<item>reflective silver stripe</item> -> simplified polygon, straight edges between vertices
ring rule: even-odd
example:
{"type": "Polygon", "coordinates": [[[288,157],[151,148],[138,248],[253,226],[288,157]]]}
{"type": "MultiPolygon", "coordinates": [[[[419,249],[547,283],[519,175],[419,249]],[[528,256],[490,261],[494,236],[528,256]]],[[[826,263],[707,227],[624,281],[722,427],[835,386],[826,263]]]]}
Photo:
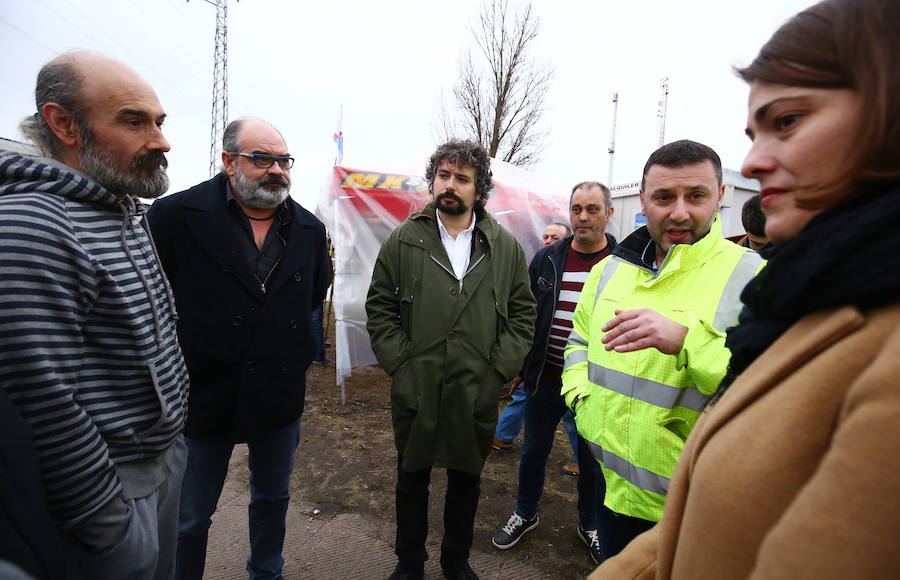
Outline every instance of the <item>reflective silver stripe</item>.
{"type": "Polygon", "coordinates": [[[728,327],[736,325],[742,306],[740,295],[747,284],[755,275],[762,261],[761,257],[755,252],[747,251],[741,257],[732,272],[728,281],[725,286],[720,298],[712,325],[716,329],[723,333],[728,327]]]}
{"type": "Polygon", "coordinates": [[[595,442],[585,439],[595,460],[602,462],[606,468],[612,471],[633,485],[643,490],[663,495],[667,494],[671,479],[634,465],[623,458],[603,448],[595,442]]]}
{"type": "Polygon", "coordinates": [[[572,352],[567,356],[565,358],[564,366],[564,370],[565,370],[576,364],[588,361],[588,354],[586,350],[577,350],[572,352]]]}
{"type": "Polygon", "coordinates": [[[586,340],[573,330],[569,336],[569,343],[578,346],[585,347],[589,346],[586,340]]]}
{"type": "Polygon", "coordinates": [[[678,406],[698,412],[703,410],[709,397],[699,392],[695,387],[683,388],[675,387],[648,379],[638,377],[619,371],[611,369],[589,361],[588,366],[588,376],[591,383],[619,394],[645,402],[661,408],[670,409],[678,406]]]}
{"type": "Polygon", "coordinates": [[[605,266],[597,287],[595,297],[595,305],[611,278],[621,262],[620,258],[613,255],[605,266]]]}

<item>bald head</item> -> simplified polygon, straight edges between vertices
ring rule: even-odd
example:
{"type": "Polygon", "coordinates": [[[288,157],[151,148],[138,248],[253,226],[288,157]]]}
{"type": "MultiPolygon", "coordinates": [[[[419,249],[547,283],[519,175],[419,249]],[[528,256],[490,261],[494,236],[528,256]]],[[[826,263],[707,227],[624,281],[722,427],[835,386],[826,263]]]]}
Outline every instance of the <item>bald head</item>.
{"type": "Polygon", "coordinates": [[[93,52],[75,51],[58,56],[46,64],[39,73],[35,90],[37,113],[23,121],[21,127],[25,135],[37,143],[45,154],[87,174],[118,195],[133,194],[143,197],[156,197],[169,186],[164,170],[167,165],[164,154],[170,148],[161,131],[165,114],[152,87],[132,69],[120,61],[93,52]]]}

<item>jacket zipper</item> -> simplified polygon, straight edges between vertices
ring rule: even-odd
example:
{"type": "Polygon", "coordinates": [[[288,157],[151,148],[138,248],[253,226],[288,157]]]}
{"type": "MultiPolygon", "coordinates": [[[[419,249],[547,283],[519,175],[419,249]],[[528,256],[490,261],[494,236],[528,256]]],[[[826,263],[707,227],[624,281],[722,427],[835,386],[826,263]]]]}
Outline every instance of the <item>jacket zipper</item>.
{"type": "Polygon", "coordinates": [[[260,284],[261,293],[265,294],[267,291],[266,284],[279,263],[280,263],[281,257],[280,255],[266,276],[264,280],[260,280],[258,276],[254,272],[254,276],[260,284]]]}
{"type": "MultiPolygon", "coordinates": [[[[462,290],[463,283],[463,279],[457,278],[455,273],[449,269],[444,265],[436,258],[431,254],[429,254],[432,260],[437,264],[455,279],[457,279],[459,283],[459,289],[462,290]]],[[[475,263],[470,265],[466,272],[464,273],[463,278],[476,267],[483,259],[486,255],[482,254],[475,263]]]]}
{"type": "MultiPolygon", "coordinates": [[[[553,316],[556,310],[556,305],[558,302],[558,294],[555,290],[562,285],[558,281],[559,278],[556,265],[549,252],[547,257],[553,268],[554,273],[553,284],[554,296],[553,313],[551,316],[551,327],[550,332],[552,332],[553,320],[553,316]]],[[[543,374],[543,369],[546,363],[546,359],[549,348],[549,331],[548,334],[548,338],[545,344],[543,359],[543,363],[539,372],[535,386],[535,394],[543,374]]]]}

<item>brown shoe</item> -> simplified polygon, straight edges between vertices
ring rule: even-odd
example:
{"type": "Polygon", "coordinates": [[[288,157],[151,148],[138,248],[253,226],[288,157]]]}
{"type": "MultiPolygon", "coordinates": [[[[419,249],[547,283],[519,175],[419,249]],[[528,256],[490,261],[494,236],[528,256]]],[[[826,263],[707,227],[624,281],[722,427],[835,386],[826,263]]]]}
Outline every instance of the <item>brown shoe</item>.
{"type": "Polygon", "coordinates": [[[512,447],[512,442],[507,442],[494,438],[492,444],[492,449],[503,452],[504,451],[509,451],[512,447]]]}
{"type": "Polygon", "coordinates": [[[563,475],[571,477],[578,477],[580,470],[578,464],[572,463],[563,465],[559,472],[563,475]]]}

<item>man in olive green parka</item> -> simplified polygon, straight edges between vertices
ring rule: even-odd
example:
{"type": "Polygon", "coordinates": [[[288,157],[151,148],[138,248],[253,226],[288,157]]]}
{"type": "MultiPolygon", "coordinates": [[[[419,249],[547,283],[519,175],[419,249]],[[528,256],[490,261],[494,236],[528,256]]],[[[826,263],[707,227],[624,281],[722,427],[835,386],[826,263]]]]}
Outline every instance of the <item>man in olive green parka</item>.
{"type": "Polygon", "coordinates": [[[491,187],[490,159],[482,146],[470,141],[451,141],[439,147],[429,161],[426,176],[434,201],[402,223],[386,240],[377,258],[366,304],[369,335],[379,363],[392,377],[391,403],[395,441],[398,450],[396,568],[391,579],[422,578],[426,552],[428,485],[432,466],[449,470],[440,563],[447,578],[478,578],[467,564],[480,485],[480,474],[491,447],[497,416],[497,389],[517,373],[532,341],[535,308],[522,246],[483,208],[491,187]]]}

